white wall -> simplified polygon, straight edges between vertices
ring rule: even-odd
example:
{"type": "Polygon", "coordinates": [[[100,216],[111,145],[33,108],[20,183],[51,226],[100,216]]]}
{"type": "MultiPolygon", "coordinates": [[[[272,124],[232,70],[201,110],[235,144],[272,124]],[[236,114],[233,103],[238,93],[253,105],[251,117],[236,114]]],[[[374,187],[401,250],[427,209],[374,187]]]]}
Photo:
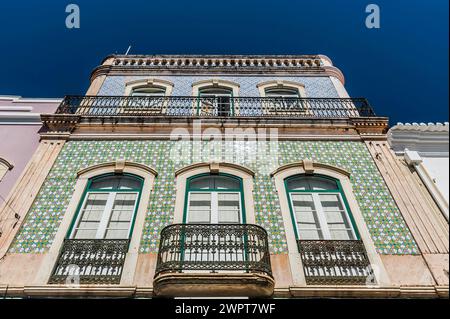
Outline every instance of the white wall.
{"type": "Polygon", "coordinates": [[[431,177],[435,180],[437,186],[444,196],[447,202],[449,202],[449,157],[426,157],[422,156],[423,164],[426,168],[431,177]]]}

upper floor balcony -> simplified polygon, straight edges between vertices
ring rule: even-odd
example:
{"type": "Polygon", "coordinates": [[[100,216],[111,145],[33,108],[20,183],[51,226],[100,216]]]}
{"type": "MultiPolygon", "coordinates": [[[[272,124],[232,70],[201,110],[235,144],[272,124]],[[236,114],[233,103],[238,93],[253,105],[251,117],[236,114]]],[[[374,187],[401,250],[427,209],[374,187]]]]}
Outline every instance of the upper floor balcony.
{"type": "Polygon", "coordinates": [[[365,117],[375,117],[375,113],[367,100],[363,98],[303,98],[281,97],[236,97],[222,96],[190,97],[173,96],[169,97],[135,96],[66,96],[58,108],[55,114],[68,115],[76,115],[86,117],[165,117],[182,118],[186,117],[203,118],[256,118],[323,119],[341,119],[365,117]]]}

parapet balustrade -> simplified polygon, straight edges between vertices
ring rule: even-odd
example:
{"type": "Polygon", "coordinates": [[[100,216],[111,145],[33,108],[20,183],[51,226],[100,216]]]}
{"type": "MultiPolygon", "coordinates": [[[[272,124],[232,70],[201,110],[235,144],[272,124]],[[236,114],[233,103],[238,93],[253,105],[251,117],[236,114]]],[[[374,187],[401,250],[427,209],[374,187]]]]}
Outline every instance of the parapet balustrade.
{"type": "Polygon", "coordinates": [[[364,285],[371,282],[372,269],[362,240],[298,240],[298,246],[301,256],[307,284],[314,285],[364,285]]]}
{"type": "Polygon", "coordinates": [[[184,97],[180,96],[162,97],[112,96],[66,96],[58,108],[55,114],[76,115],[94,117],[132,116],[147,117],[159,116],[170,117],[200,117],[209,118],[213,117],[230,118],[310,118],[314,119],[329,118],[343,118],[376,117],[375,113],[367,100],[363,98],[297,98],[275,97],[184,97]]]}

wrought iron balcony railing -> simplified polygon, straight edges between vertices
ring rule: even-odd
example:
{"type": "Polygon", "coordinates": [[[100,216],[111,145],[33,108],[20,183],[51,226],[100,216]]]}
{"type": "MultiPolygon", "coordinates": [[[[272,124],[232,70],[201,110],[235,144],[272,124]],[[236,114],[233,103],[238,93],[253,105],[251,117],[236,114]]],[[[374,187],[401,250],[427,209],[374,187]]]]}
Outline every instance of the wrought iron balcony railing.
{"type": "Polygon", "coordinates": [[[262,228],[256,225],[222,224],[177,224],[169,226],[162,230],[155,277],[162,273],[187,272],[206,272],[213,273],[222,271],[229,272],[263,273],[272,276],[267,232],[262,228]]]}
{"type": "Polygon", "coordinates": [[[66,96],[58,108],[55,114],[72,114],[97,117],[122,116],[144,116],[149,117],[156,116],[179,117],[242,117],[247,118],[256,117],[279,118],[341,118],[364,117],[371,117],[376,116],[367,100],[362,98],[287,98],[269,97],[265,98],[257,97],[180,97],[176,96],[170,97],[145,97],[123,96],[66,96]]]}
{"type": "Polygon", "coordinates": [[[105,239],[101,240],[97,239],[66,239],[64,243],[56,265],[49,281],[50,284],[120,284],[120,282],[126,255],[128,251],[129,243],[129,239],[120,240],[110,239],[105,239]]]}
{"type": "Polygon", "coordinates": [[[298,245],[302,260],[306,278],[307,284],[316,285],[363,285],[372,282],[367,279],[372,273],[369,260],[363,242],[359,240],[335,241],[333,240],[299,240],[298,245]]]}

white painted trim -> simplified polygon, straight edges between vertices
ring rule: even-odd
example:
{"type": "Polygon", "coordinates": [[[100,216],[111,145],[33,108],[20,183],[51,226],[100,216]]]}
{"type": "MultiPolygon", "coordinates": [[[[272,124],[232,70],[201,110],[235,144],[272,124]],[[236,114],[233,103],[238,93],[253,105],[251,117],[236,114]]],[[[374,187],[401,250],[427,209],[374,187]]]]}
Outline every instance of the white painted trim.
{"type": "Polygon", "coordinates": [[[306,95],[305,86],[303,83],[291,81],[283,80],[270,80],[272,81],[268,81],[262,82],[257,84],[258,92],[259,90],[260,97],[266,97],[266,89],[272,88],[276,88],[283,89],[281,88],[293,89],[297,90],[301,98],[303,98],[307,97],[306,95]]]}
{"type": "MultiPolygon", "coordinates": [[[[183,223],[186,188],[187,179],[193,176],[205,173],[210,173],[210,166],[204,165],[197,166],[193,165],[192,169],[184,170],[183,168],[176,178],[176,190],[177,188],[174,215],[174,223],[179,224],[183,223]]],[[[244,197],[244,205],[240,208],[242,213],[242,207],[245,207],[246,215],[246,224],[255,224],[256,222],[254,205],[253,192],[254,187],[253,180],[253,176],[247,172],[234,167],[226,166],[219,166],[219,172],[228,174],[242,178],[244,197]]]]}
{"type": "Polygon", "coordinates": [[[239,93],[240,85],[237,83],[227,80],[226,80],[214,78],[213,79],[203,80],[196,82],[192,84],[192,93],[193,97],[198,97],[199,95],[199,91],[203,88],[210,88],[208,87],[217,88],[226,88],[231,89],[233,93],[233,97],[239,97],[239,93]]]}
{"type": "Polygon", "coordinates": [[[418,174],[423,183],[424,183],[430,194],[441,211],[448,221],[449,219],[449,204],[446,199],[444,195],[434,181],[429,172],[427,168],[423,163],[423,159],[421,157],[418,152],[412,151],[405,149],[404,154],[405,162],[415,170],[418,174]]]}
{"type": "MultiPolygon", "coordinates": [[[[376,270],[376,279],[379,286],[386,286],[390,285],[390,280],[380,257],[377,252],[369,231],[367,227],[363,216],[353,192],[353,189],[349,177],[337,170],[333,170],[332,168],[320,165],[314,165],[314,173],[329,176],[340,181],[345,195],[347,199],[351,212],[367,252],[371,264],[376,270]]],[[[276,187],[280,201],[280,206],[286,233],[290,264],[293,277],[294,285],[306,286],[306,281],[301,257],[298,248],[291,216],[291,212],[288,204],[288,200],[284,182],[287,177],[305,173],[305,169],[301,164],[296,167],[292,167],[281,170],[277,170],[274,176],[276,187]]]]}
{"type": "Polygon", "coordinates": [[[13,103],[61,103],[63,99],[61,98],[23,98],[20,96],[14,96],[0,95],[0,101],[9,101],[13,103]]]}
{"type": "Polygon", "coordinates": [[[173,91],[174,84],[172,82],[165,80],[153,78],[148,78],[146,79],[136,80],[125,83],[125,96],[130,96],[132,93],[134,89],[140,88],[144,88],[161,87],[165,89],[165,96],[171,96],[173,91]]]}
{"type": "MultiPolygon", "coordinates": [[[[114,173],[115,167],[112,162],[110,166],[104,166],[100,165],[95,169],[83,169],[77,180],[74,192],[62,220],[51,246],[42,263],[35,280],[35,284],[42,285],[47,285],[54,266],[57,261],[61,247],[68,231],[77,212],[78,205],[87,186],[89,179],[98,176],[109,173],[114,173]]],[[[141,193],[141,198],[135,218],[133,233],[130,238],[130,246],[125,261],[120,285],[132,285],[136,269],[140,243],[144,224],[147,212],[147,208],[155,177],[151,172],[155,172],[152,168],[142,169],[142,164],[138,164],[131,166],[124,162],[125,166],[122,172],[133,174],[142,177],[144,181],[141,193]]]]}

